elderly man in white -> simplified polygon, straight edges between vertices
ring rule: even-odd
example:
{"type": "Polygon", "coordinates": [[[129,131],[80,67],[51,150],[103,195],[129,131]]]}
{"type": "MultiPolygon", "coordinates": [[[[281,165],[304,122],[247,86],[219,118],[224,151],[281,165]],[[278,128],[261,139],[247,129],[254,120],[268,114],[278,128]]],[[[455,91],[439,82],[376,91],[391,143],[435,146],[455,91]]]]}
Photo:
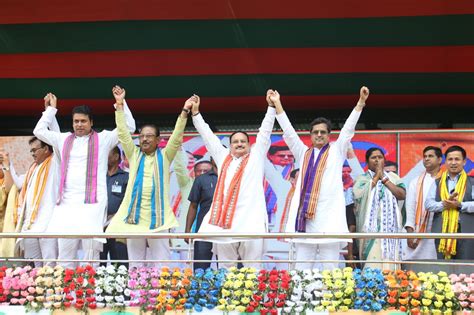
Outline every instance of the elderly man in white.
{"type": "MultiPolygon", "coordinates": [[[[240,131],[233,133],[230,137],[230,150],[222,145],[219,139],[210,129],[199,112],[200,99],[197,95],[193,99],[192,113],[194,126],[202,137],[207,149],[216,163],[218,170],[218,180],[214,195],[213,202],[209,211],[204,218],[198,233],[263,233],[267,231],[267,215],[263,188],[264,168],[264,163],[268,149],[271,143],[270,137],[274,122],[275,110],[268,100],[269,94],[267,92],[267,101],[270,105],[257,135],[255,144],[250,151],[249,136],[244,132],[240,131]]],[[[241,241],[224,237],[224,238],[209,240],[214,243],[219,260],[258,260],[262,259],[264,244],[263,239],[241,241]]],[[[243,262],[244,266],[260,268],[261,264],[243,262]]],[[[237,263],[220,263],[219,267],[228,267],[237,263]]]]}

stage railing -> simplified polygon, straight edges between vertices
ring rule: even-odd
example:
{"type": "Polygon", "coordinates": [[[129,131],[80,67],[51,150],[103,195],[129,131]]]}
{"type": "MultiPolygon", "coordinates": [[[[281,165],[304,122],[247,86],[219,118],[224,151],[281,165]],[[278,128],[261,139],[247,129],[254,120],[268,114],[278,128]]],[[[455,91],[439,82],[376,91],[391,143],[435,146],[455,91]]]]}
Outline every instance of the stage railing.
{"type": "Polygon", "coordinates": [[[429,260],[431,261],[407,260],[347,260],[343,259],[335,260],[295,260],[293,246],[297,240],[306,239],[328,239],[344,241],[344,240],[361,239],[439,239],[443,238],[450,239],[474,239],[474,233],[336,233],[261,233],[249,234],[227,233],[204,233],[200,234],[192,233],[143,233],[85,234],[65,233],[61,234],[47,233],[0,233],[0,239],[39,238],[85,239],[96,238],[105,239],[105,238],[128,239],[146,238],[147,239],[188,239],[189,241],[187,248],[181,249],[187,251],[187,259],[139,260],[90,260],[72,259],[68,260],[19,258],[15,257],[9,258],[0,258],[0,262],[29,262],[33,261],[50,262],[77,262],[98,263],[102,262],[121,263],[127,262],[132,263],[190,264],[194,262],[216,262],[216,260],[194,260],[192,254],[194,241],[198,240],[203,241],[210,241],[221,238],[231,238],[236,241],[241,241],[257,239],[283,239],[290,244],[290,248],[288,254],[288,259],[267,260],[263,259],[257,260],[218,260],[219,263],[261,263],[288,264],[288,267],[295,263],[363,263],[408,264],[454,266],[467,266],[474,267],[474,261],[429,260]]]}

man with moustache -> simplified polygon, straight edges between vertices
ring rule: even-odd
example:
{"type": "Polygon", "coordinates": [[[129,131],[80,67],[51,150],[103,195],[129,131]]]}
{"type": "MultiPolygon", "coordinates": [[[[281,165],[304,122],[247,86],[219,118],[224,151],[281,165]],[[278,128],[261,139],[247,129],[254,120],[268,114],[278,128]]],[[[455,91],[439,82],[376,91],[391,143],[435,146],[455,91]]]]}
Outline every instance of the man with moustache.
{"type": "MultiPolygon", "coordinates": [[[[30,150],[34,161],[27,172],[18,198],[19,212],[15,215],[16,221],[16,231],[23,233],[42,233],[46,231],[50,221],[57,197],[59,159],[54,154],[52,146],[49,145],[35,137],[29,139],[30,150]]],[[[45,238],[37,239],[29,238],[19,240],[19,245],[24,251],[24,257],[28,259],[56,259],[58,250],[57,239],[45,238]]],[[[38,267],[44,266],[42,262],[35,261],[35,266],[38,267]]],[[[49,261],[49,265],[54,264],[49,261]]]]}
{"type": "MultiPolygon", "coordinates": [[[[191,99],[187,99],[176,122],[174,130],[164,149],[159,149],[160,135],[158,127],[151,124],[146,124],[140,129],[139,142],[139,147],[136,146],[129,131],[127,130],[125,121],[124,104],[117,101],[115,115],[120,143],[129,161],[130,179],[122,202],[106,231],[107,233],[134,232],[166,232],[179,225],[170,205],[169,196],[170,165],[181,146],[188,115],[192,107],[191,99]]],[[[170,250],[169,239],[153,239],[137,238],[127,240],[127,248],[129,260],[145,260],[147,256],[147,244],[150,250],[149,258],[156,260],[170,260],[170,250]]],[[[131,263],[131,266],[137,266],[142,263],[131,263]]]]}
{"type": "MultiPolygon", "coordinates": [[[[48,129],[54,119],[57,112],[57,97],[49,92],[49,105],[43,113],[33,132],[37,138],[52,146],[56,151],[61,152],[61,158],[59,188],[57,203],[54,208],[47,232],[54,233],[98,234],[102,233],[106,214],[107,198],[106,176],[108,168],[107,159],[110,150],[118,144],[118,130],[97,132],[93,128],[92,110],[86,105],[74,107],[72,113],[73,132],[62,133],[48,129]]],[[[84,255],[84,260],[99,259],[99,254],[102,248],[103,239],[58,239],[58,259],[67,261],[59,263],[65,267],[73,268],[76,264],[70,260],[78,258],[78,249],[82,248],[84,255]]],[[[116,85],[112,90],[116,103],[125,103],[125,90],[116,85]]],[[[130,133],[135,130],[135,121],[126,105],[127,127],[130,133]]]]}
{"type": "MultiPolygon", "coordinates": [[[[405,228],[408,233],[427,233],[431,232],[433,218],[433,214],[425,209],[425,202],[432,185],[438,177],[442,161],[442,152],[440,148],[432,146],[426,146],[423,151],[423,164],[426,170],[420,175],[411,181],[407,190],[406,205],[407,220],[405,224],[405,228]]],[[[407,239],[404,250],[404,260],[429,259],[436,259],[435,239],[407,239]]]]}
{"type": "MultiPolygon", "coordinates": [[[[300,169],[300,175],[297,180],[294,196],[291,202],[290,211],[286,227],[286,232],[298,232],[302,233],[311,232],[341,233],[348,232],[346,220],[346,211],[341,172],[351,140],[354,135],[356,125],[369,95],[368,87],[361,87],[358,102],[341,131],[337,140],[333,143],[329,143],[331,128],[331,123],[328,119],[320,117],[315,119],[310,125],[311,147],[306,146],[295,131],[283,109],[278,92],[274,91],[270,97],[271,103],[276,107],[277,119],[283,130],[283,137],[298,162],[300,169]]],[[[345,247],[347,241],[335,239],[297,239],[296,244],[296,260],[338,260],[341,248],[345,247]]],[[[296,263],[296,269],[312,269],[313,263],[296,263]]],[[[337,267],[337,263],[324,263],[322,267],[326,269],[332,269],[337,267]]]]}

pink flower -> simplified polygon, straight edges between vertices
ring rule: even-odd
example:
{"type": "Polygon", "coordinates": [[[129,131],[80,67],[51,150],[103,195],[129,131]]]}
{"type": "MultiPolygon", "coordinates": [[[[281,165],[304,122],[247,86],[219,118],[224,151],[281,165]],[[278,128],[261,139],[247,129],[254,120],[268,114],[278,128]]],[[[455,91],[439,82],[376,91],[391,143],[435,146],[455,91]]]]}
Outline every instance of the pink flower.
{"type": "Polygon", "coordinates": [[[128,281],[128,286],[132,289],[136,288],[137,284],[137,281],[133,279],[132,279],[128,281]]]}
{"type": "Polygon", "coordinates": [[[16,298],[12,298],[10,301],[11,304],[18,304],[18,301],[20,301],[16,298]]]}
{"type": "Polygon", "coordinates": [[[34,294],[36,291],[37,290],[33,287],[29,287],[28,290],[28,291],[30,294],[34,294]]]}
{"type": "Polygon", "coordinates": [[[467,283],[472,283],[474,281],[473,278],[467,277],[463,280],[467,283]]]}
{"type": "Polygon", "coordinates": [[[20,298],[19,301],[20,304],[23,305],[26,303],[26,299],[24,298],[20,298]]]}
{"type": "Polygon", "coordinates": [[[31,302],[32,301],[35,299],[34,296],[30,295],[29,294],[26,298],[27,300],[31,302]]]}
{"type": "Polygon", "coordinates": [[[469,299],[470,302],[474,302],[474,293],[472,294],[470,294],[469,299]]]}
{"type": "Polygon", "coordinates": [[[461,301],[460,304],[462,308],[466,308],[469,304],[469,302],[465,301],[461,301]]]}
{"type": "Polygon", "coordinates": [[[464,293],[462,293],[458,296],[458,300],[460,301],[464,301],[468,298],[467,297],[464,293]]]}
{"type": "Polygon", "coordinates": [[[11,295],[14,297],[18,297],[20,294],[20,292],[18,291],[15,291],[11,292],[11,295]]]}

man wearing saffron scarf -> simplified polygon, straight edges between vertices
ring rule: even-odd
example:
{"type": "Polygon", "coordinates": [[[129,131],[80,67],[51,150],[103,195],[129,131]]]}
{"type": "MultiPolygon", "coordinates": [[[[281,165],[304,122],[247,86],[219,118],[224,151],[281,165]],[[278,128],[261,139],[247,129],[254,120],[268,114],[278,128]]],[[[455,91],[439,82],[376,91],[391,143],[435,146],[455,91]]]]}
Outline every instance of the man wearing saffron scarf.
{"type": "MultiPolygon", "coordinates": [[[[357,232],[368,233],[399,233],[403,227],[401,210],[399,207],[398,200],[404,200],[406,195],[405,191],[405,187],[398,175],[392,172],[387,173],[384,169],[385,156],[380,148],[374,147],[367,150],[365,155],[368,168],[368,171],[356,178],[353,188],[357,230],[357,232]]],[[[362,239],[359,243],[360,256],[362,260],[377,261],[397,261],[401,260],[401,241],[397,239],[362,239]]],[[[365,267],[395,270],[399,264],[386,263],[366,263],[365,267]]]]}
{"type": "MultiPolygon", "coordinates": [[[[118,144],[118,130],[97,132],[92,129],[93,123],[91,109],[87,106],[76,106],[72,112],[73,128],[74,132],[60,133],[48,129],[57,111],[57,97],[50,93],[50,105],[44,112],[34,130],[35,136],[52,146],[56,150],[61,153],[61,160],[58,199],[54,208],[47,232],[56,233],[98,234],[102,232],[106,216],[107,196],[106,178],[108,167],[108,155],[111,149],[118,144]]],[[[82,247],[85,260],[98,259],[104,239],[95,240],[86,238],[87,239],[58,239],[58,260],[66,260],[76,259],[78,249],[82,247]]],[[[116,85],[112,90],[116,102],[125,102],[125,91],[116,85]]],[[[127,125],[131,133],[135,130],[135,122],[127,106],[127,125]]],[[[74,267],[75,263],[69,261],[60,263],[66,267],[74,267]]]]}
{"type": "MultiPolygon", "coordinates": [[[[448,148],[445,153],[445,162],[447,169],[441,173],[441,176],[432,184],[427,198],[425,202],[425,206],[427,210],[434,213],[431,232],[436,233],[474,233],[474,178],[467,175],[464,169],[466,162],[466,153],[465,149],[456,145],[448,148]]],[[[474,239],[436,239],[435,243],[438,253],[438,259],[463,259],[470,260],[474,259],[474,239]]]]}
{"type": "MultiPolygon", "coordinates": [[[[57,196],[57,192],[59,167],[59,158],[54,155],[53,148],[34,136],[29,142],[30,150],[34,161],[25,176],[18,199],[19,211],[14,216],[17,232],[28,233],[40,233],[45,232],[50,221],[57,196]]],[[[24,251],[24,257],[30,259],[57,259],[57,254],[58,248],[56,239],[45,238],[41,239],[26,238],[19,240],[19,245],[24,251]]],[[[38,267],[44,266],[42,262],[35,261],[35,266],[38,267]]],[[[50,265],[54,263],[51,262],[44,265],[50,265]]]]}
{"type": "MultiPolygon", "coordinates": [[[[182,145],[184,130],[187,120],[187,116],[191,109],[191,101],[187,100],[181,113],[176,122],[173,132],[164,149],[159,149],[160,136],[159,129],[154,125],[145,125],[141,128],[139,138],[139,149],[135,144],[125,124],[125,115],[122,102],[117,102],[115,117],[121,145],[129,162],[130,177],[122,204],[107,229],[106,233],[125,232],[166,232],[171,228],[179,225],[170,205],[169,196],[170,165],[182,145]]],[[[142,239],[127,239],[127,246],[129,260],[146,260],[146,250],[148,244],[150,250],[149,257],[154,260],[170,260],[170,248],[168,239],[142,239]]],[[[131,263],[131,266],[137,266],[141,263],[131,263]]]]}
{"type": "MultiPolygon", "coordinates": [[[[406,208],[407,220],[405,224],[405,228],[408,233],[430,233],[433,219],[433,214],[426,210],[424,205],[429,191],[439,174],[442,161],[442,152],[440,148],[432,146],[427,146],[423,151],[423,164],[425,168],[425,172],[412,180],[409,185],[406,198],[406,208]]],[[[429,259],[436,259],[435,239],[408,239],[404,242],[404,260],[429,259]]]]}
{"type": "MultiPolygon", "coordinates": [[[[270,137],[274,122],[275,110],[272,106],[268,108],[267,112],[257,135],[255,144],[250,151],[249,136],[243,131],[234,132],[230,137],[230,151],[221,144],[220,140],[212,131],[199,112],[200,100],[198,96],[193,96],[192,101],[193,124],[201,136],[218,169],[218,179],[211,208],[204,218],[198,233],[263,233],[267,231],[267,217],[265,199],[263,187],[264,169],[264,163],[268,149],[271,143],[270,137]]],[[[220,260],[262,260],[263,248],[263,239],[241,241],[225,237],[223,238],[208,240],[215,243],[215,252],[220,260]]],[[[244,266],[259,268],[261,264],[255,263],[243,262],[244,266]]],[[[220,263],[218,267],[226,267],[235,266],[237,263],[220,263]]],[[[269,97],[270,90],[267,94],[267,103],[270,104],[269,97]]]]}
{"type": "Polygon", "coordinates": [[[7,205],[8,194],[13,184],[13,180],[10,168],[9,154],[0,150],[0,166],[1,164],[0,171],[0,232],[4,231],[3,230],[4,221],[7,205]]]}
{"type": "MultiPolygon", "coordinates": [[[[300,166],[300,175],[297,180],[294,196],[291,202],[286,228],[286,232],[322,232],[333,233],[348,232],[345,213],[346,209],[341,174],[342,167],[345,160],[350,143],[355,131],[355,127],[369,95],[369,89],[363,86],[360,90],[360,97],[358,102],[341,131],[337,140],[333,143],[329,143],[331,124],[327,118],[317,118],[311,123],[310,132],[312,142],[310,147],[306,146],[296,133],[284,111],[280,100],[280,96],[276,90],[269,100],[276,106],[277,119],[284,133],[283,136],[285,140],[300,166]]],[[[311,260],[315,259],[328,260],[338,260],[341,248],[345,247],[347,242],[343,240],[333,239],[302,239],[296,241],[296,260],[311,260]]],[[[296,263],[296,269],[309,269],[313,268],[313,263],[296,263]]],[[[337,263],[324,263],[322,267],[327,270],[337,267],[337,263]]]]}

